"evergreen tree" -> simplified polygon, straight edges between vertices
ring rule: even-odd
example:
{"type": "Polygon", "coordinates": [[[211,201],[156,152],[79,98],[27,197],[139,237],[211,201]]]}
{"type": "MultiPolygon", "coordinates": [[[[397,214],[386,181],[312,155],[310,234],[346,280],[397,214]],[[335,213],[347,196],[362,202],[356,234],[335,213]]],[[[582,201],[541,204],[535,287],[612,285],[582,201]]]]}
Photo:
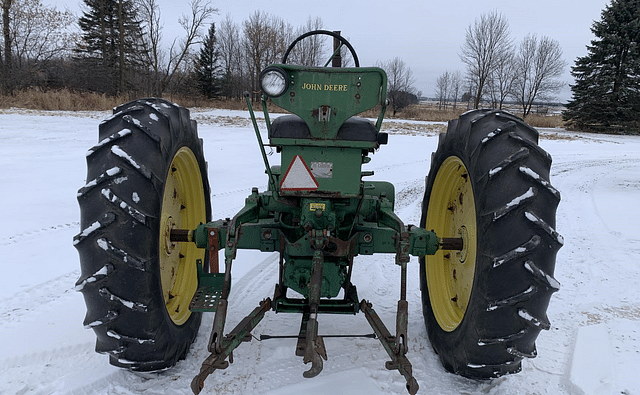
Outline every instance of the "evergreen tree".
{"type": "Polygon", "coordinates": [[[219,60],[219,55],[216,38],[215,24],[212,23],[203,44],[198,57],[195,62],[194,69],[199,93],[210,99],[218,97],[220,94],[222,82],[221,71],[219,60]]]}
{"type": "Polygon", "coordinates": [[[611,4],[604,9],[600,21],[595,21],[591,29],[596,37],[587,48],[588,54],[577,59],[571,72],[577,82],[571,86],[573,97],[563,115],[565,120],[571,125],[583,130],[611,132],[622,132],[638,134],[640,125],[640,0],[612,0],[611,4]]]}
{"type": "Polygon", "coordinates": [[[84,0],[87,9],[79,20],[79,25],[83,32],[82,41],[76,48],[76,52],[81,54],[87,66],[92,67],[90,78],[96,79],[103,83],[96,88],[109,93],[124,92],[127,81],[126,76],[134,69],[142,64],[141,60],[146,53],[141,26],[134,0],[84,0]]]}

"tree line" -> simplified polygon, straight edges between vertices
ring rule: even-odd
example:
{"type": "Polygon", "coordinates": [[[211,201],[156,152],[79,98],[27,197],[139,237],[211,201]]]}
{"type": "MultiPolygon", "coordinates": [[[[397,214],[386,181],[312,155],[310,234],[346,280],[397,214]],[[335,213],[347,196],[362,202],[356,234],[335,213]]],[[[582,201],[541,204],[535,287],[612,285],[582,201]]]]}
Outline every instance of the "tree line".
{"type": "MultiPolygon", "coordinates": [[[[322,20],[309,18],[305,24],[296,28],[282,19],[257,10],[239,25],[228,16],[217,26],[209,21],[218,11],[205,0],[190,0],[189,12],[177,21],[183,29],[182,35],[163,45],[162,16],[157,0],[84,0],[84,13],[78,18],[68,11],[60,11],[45,5],[39,0],[0,0],[2,15],[0,44],[0,87],[5,94],[30,87],[38,87],[48,89],[65,88],[104,93],[109,95],[160,96],[167,93],[215,97],[240,98],[245,90],[259,91],[258,82],[259,73],[267,65],[281,60],[290,42],[305,31],[322,29],[322,20]]],[[[330,56],[324,45],[325,38],[316,36],[300,42],[288,57],[291,63],[307,65],[319,65],[330,56]]],[[[347,66],[351,60],[348,53],[343,52],[343,61],[347,66]]]]}
{"type": "Polygon", "coordinates": [[[43,6],[39,0],[0,0],[2,16],[2,34],[0,40],[0,86],[5,93],[15,89],[19,89],[29,86],[39,86],[51,84],[50,78],[53,71],[59,70],[60,62],[64,55],[68,53],[77,38],[77,33],[74,25],[77,21],[71,13],[58,11],[54,9],[43,6]]]}
{"type": "Polygon", "coordinates": [[[560,91],[564,84],[559,78],[562,74],[566,65],[559,42],[547,36],[539,37],[535,34],[529,34],[516,46],[511,36],[508,20],[496,10],[482,15],[465,30],[465,37],[459,56],[466,69],[466,73],[446,71],[436,79],[436,94],[440,107],[446,108],[449,102],[453,102],[454,109],[459,101],[469,102],[470,106],[477,109],[483,102],[492,107],[502,109],[507,100],[513,100],[521,106],[523,118],[530,114],[535,100],[549,100],[560,91]]]}
{"type": "Polygon", "coordinates": [[[128,94],[132,96],[155,95],[168,90],[177,90],[192,73],[194,48],[201,43],[203,26],[216,11],[206,0],[191,0],[188,13],[178,20],[184,31],[183,35],[173,40],[167,50],[161,46],[162,30],[159,7],[156,0],[84,0],[84,13],[79,18],[68,11],[60,11],[53,7],[44,5],[40,0],[0,0],[2,11],[2,33],[0,49],[0,84],[4,94],[31,87],[50,89],[65,88],[75,90],[90,91],[112,95],[128,94]]]}
{"type": "MultiPolygon", "coordinates": [[[[509,32],[508,22],[503,15],[494,11],[483,15],[467,28],[459,56],[466,68],[465,73],[446,71],[437,78],[435,93],[441,107],[445,108],[451,103],[468,102],[470,107],[477,108],[483,103],[495,108],[501,108],[506,100],[514,101],[521,106],[524,118],[530,113],[535,101],[550,101],[563,85],[559,78],[566,66],[559,43],[549,37],[529,34],[516,46],[509,32]]],[[[591,30],[595,37],[587,46],[587,55],[576,59],[570,71],[576,82],[570,85],[572,97],[566,104],[562,115],[566,125],[572,129],[593,132],[640,134],[640,0],[613,0],[602,10],[600,20],[594,21],[591,30]]]]}
{"type": "MultiPolygon", "coordinates": [[[[177,20],[184,31],[167,44],[163,39],[162,15],[157,0],[83,0],[84,8],[81,17],[42,4],[41,0],[0,0],[0,90],[5,94],[32,87],[47,89],[67,89],[133,97],[171,95],[175,94],[238,99],[248,87],[257,99],[260,94],[258,80],[260,71],[269,64],[281,61],[288,44],[303,32],[324,28],[321,18],[309,18],[303,25],[295,27],[279,17],[258,10],[238,24],[228,16],[216,25],[209,21],[218,12],[208,0],[190,0],[186,13],[177,20]]],[[[503,15],[495,11],[480,16],[466,30],[459,55],[466,72],[446,71],[436,80],[436,95],[442,108],[465,101],[474,108],[484,105],[501,108],[507,100],[518,102],[524,116],[529,114],[535,102],[552,98],[563,85],[559,78],[566,65],[558,42],[549,37],[529,34],[516,45],[510,33],[508,22],[503,15]]],[[[576,81],[571,87],[573,95],[563,116],[567,123],[576,129],[638,133],[640,123],[640,0],[612,0],[592,27],[595,38],[587,47],[588,55],[577,59],[571,71],[576,81]]],[[[420,97],[411,68],[398,57],[375,64],[387,72],[389,105],[394,114],[420,97]]],[[[321,67],[333,52],[325,36],[313,36],[299,43],[289,55],[289,63],[321,67]]],[[[344,66],[352,63],[348,51],[342,52],[344,66]]]]}
{"type": "MultiPolygon", "coordinates": [[[[190,0],[188,13],[177,20],[183,29],[182,35],[171,40],[168,45],[163,40],[162,14],[157,0],[83,0],[83,14],[78,18],[68,11],[61,11],[45,5],[39,0],[0,0],[2,15],[0,44],[0,86],[4,94],[32,87],[47,89],[67,89],[133,97],[158,96],[165,94],[197,95],[209,98],[240,99],[244,91],[251,89],[256,100],[260,94],[258,82],[260,71],[270,64],[281,61],[290,42],[305,32],[323,29],[322,18],[309,18],[303,25],[295,27],[281,18],[258,10],[238,24],[228,16],[217,24],[210,23],[211,17],[219,12],[206,0],[190,0]]],[[[418,93],[411,70],[400,58],[378,63],[389,72],[389,102],[394,112],[417,100],[418,93]]],[[[328,36],[312,36],[296,44],[288,57],[288,63],[322,67],[334,51],[328,36]]],[[[351,55],[343,48],[340,53],[343,66],[354,64],[351,55]]]]}

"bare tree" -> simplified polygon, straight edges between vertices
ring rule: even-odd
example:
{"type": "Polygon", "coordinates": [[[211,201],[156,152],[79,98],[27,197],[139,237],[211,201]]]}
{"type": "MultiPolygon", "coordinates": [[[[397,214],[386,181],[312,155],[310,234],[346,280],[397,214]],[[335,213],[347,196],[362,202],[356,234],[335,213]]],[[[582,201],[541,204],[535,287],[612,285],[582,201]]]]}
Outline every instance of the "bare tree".
{"type": "Polygon", "coordinates": [[[412,70],[407,66],[405,62],[398,57],[386,62],[378,63],[378,67],[382,68],[386,72],[388,80],[387,94],[387,98],[390,102],[394,117],[399,110],[410,104],[412,100],[417,100],[417,90],[415,87],[415,81],[412,70]]]}
{"type": "Polygon", "coordinates": [[[178,21],[185,31],[185,35],[181,40],[174,39],[169,49],[167,60],[164,66],[164,70],[160,82],[160,88],[163,92],[172,82],[177,73],[183,70],[191,55],[191,50],[193,46],[201,43],[202,35],[202,27],[206,25],[209,18],[219,10],[213,8],[208,0],[190,0],[191,13],[188,15],[182,15],[178,21]]]}
{"type": "MultiPolygon", "coordinates": [[[[324,66],[329,56],[325,49],[327,48],[326,40],[328,36],[322,35],[313,35],[297,43],[289,55],[290,63],[308,66],[324,66]]],[[[296,30],[296,38],[307,32],[315,30],[321,30],[323,27],[323,21],[319,16],[314,19],[309,17],[304,25],[300,27],[296,30]]]]}
{"type": "Polygon", "coordinates": [[[78,34],[71,28],[76,22],[75,16],[69,11],[63,12],[44,6],[40,0],[13,0],[14,5],[10,14],[10,27],[13,44],[13,55],[18,69],[31,68],[28,72],[34,72],[45,65],[47,61],[57,57],[61,57],[72,49],[78,34]]]}
{"type": "Polygon", "coordinates": [[[266,65],[275,63],[279,63],[282,59],[290,43],[295,39],[293,26],[279,17],[271,16],[269,19],[269,29],[270,33],[268,38],[267,53],[265,57],[266,65]]]}
{"type": "Polygon", "coordinates": [[[446,109],[447,105],[448,97],[448,93],[451,83],[451,76],[449,72],[450,71],[446,71],[438,77],[436,81],[436,96],[438,100],[438,106],[439,110],[446,109]]]}
{"type": "Polygon", "coordinates": [[[555,94],[562,88],[563,82],[558,80],[566,66],[561,48],[559,42],[543,35],[539,40],[536,35],[527,35],[523,40],[520,45],[517,57],[517,64],[516,97],[523,109],[523,117],[526,117],[530,112],[533,104],[536,99],[545,96],[555,94]]]}
{"type": "Polygon", "coordinates": [[[453,109],[455,110],[457,106],[458,99],[460,95],[460,91],[462,88],[462,79],[460,71],[455,71],[457,72],[451,73],[451,77],[450,88],[453,101],[453,109]]]}
{"type": "Polygon", "coordinates": [[[11,80],[12,64],[12,39],[10,29],[10,12],[12,4],[12,0],[2,0],[1,6],[2,8],[3,33],[4,47],[4,61],[2,79],[2,86],[5,93],[11,91],[11,87],[9,85],[11,80]]]}
{"type": "Polygon", "coordinates": [[[506,98],[513,95],[515,87],[516,80],[518,76],[516,68],[516,62],[515,55],[512,51],[506,52],[498,54],[495,68],[488,79],[488,83],[492,98],[493,106],[502,110],[506,98]]]}
{"type": "Polygon", "coordinates": [[[481,98],[482,98],[487,80],[497,66],[496,65],[497,59],[501,53],[510,52],[512,47],[512,42],[508,22],[503,15],[495,11],[484,14],[466,29],[465,41],[461,49],[460,59],[467,65],[467,74],[474,79],[476,88],[475,93],[474,108],[478,108],[481,98]]]}
{"type": "Polygon", "coordinates": [[[253,91],[253,99],[258,100],[260,90],[258,83],[259,73],[266,64],[266,59],[267,48],[269,44],[267,37],[269,33],[269,27],[268,14],[257,10],[247,20],[243,22],[243,30],[244,38],[242,43],[243,49],[247,57],[247,62],[249,74],[251,81],[251,87],[253,91]]]}
{"type": "MultiPolygon", "coordinates": [[[[309,18],[304,25],[296,29],[282,19],[261,11],[256,11],[239,26],[233,21],[229,15],[217,25],[217,40],[224,77],[223,87],[224,93],[227,97],[240,97],[241,93],[249,88],[254,92],[254,101],[259,99],[260,88],[258,84],[258,78],[261,71],[270,64],[281,62],[288,45],[298,36],[308,31],[322,29],[323,21],[319,18],[309,18]]],[[[296,44],[287,59],[288,63],[312,66],[322,66],[328,57],[326,38],[321,35],[306,38],[296,44]]]]}
{"type": "Polygon", "coordinates": [[[239,36],[238,27],[229,14],[227,14],[224,20],[217,25],[216,33],[217,37],[216,38],[221,56],[224,71],[227,74],[231,73],[235,67],[239,66],[239,36]]]}
{"type": "Polygon", "coordinates": [[[467,71],[464,76],[464,92],[461,98],[462,101],[467,103],[466,109],[468,110],[472,108],[474,103],[475,103],[475,99],[474,95],[477,90],[477,82],[474,76],[473,76],[467,71]]]}
{"type": "Polygon", "coordinates": [[[157,0],[137,0],[137,5],[139,9],[139,13],[141,18],[144,23],[143,27],[145,34],[144,38],[146,47],[149,49],[143,56],[145,57],[144,63],[151,74],[149,90],[153,96],[160,96],[162,93],[161,79],[159,78],[165,57],[164,51],[161,48],[162,33],[161,12],[157,0]]]}
{"type": "Polygon", "coordinates": [[[450,72],[447,69],[436,81],[436,96],[438,99],[439,105],[439,109],[447,109],[449,102],[453,102],[453,109],[456,110],[458,100],[463,83],[460,71],[450,72]]]}
{"type": "Polygon", "coordinates": [[[124,42],[125,44],[125,30],[124,26],[123,13],[123,0],[118,0],[118,33],[119,39],[118,52],[119,54],[118,59],[119,65],[118,69],[119,73],[119,92],[124,94],[125,88],[125,56],[126,52],[124,42]]]}
{"type": "Polygon", "coordinates": [[[267,65],[281,61],[288,45],[293,39],[293,27],[278,17],[271,16],[267,13],[259,11],[255,11],[243,24],[243,30],[244,38],[242,43],[243,49],[246,55],[249,74],[254,95],[254,100],[258,100],[260,89],[258,80],[260,73],[267,65]]]}
{"type": "Polygon", "coordinates": [[[241,41],[238,26],[231,18],[228,13],[226,17],[218,26],[216,31],[218,47],[223,73],[223,94],[230,98],[241,98],[242,93],[247,89],[248,85],[245,80],[246,68],[244,58],[244,53],[241,49],[241,41]]]}

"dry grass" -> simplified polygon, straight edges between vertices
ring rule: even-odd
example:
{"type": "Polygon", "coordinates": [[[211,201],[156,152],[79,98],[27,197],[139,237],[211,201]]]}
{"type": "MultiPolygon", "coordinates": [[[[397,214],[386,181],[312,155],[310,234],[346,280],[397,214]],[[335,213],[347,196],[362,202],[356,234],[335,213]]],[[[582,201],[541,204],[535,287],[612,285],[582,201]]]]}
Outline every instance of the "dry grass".
{"type": "Polygon", "coordinates": [[[566,128],[561,114],[545,115],[535,114],[531,114],[524,120],[532,126],[539,128],[566,128]]]}
{"type": "MultiPolygon", "coordinates": [[[[56,111],[101,111],[110,110],[119,105],[138,98],[125,96],[111,96],[90,92],[79,92],[66,89],[54,90],[44,90],[36,88],[31,88],[16,92],[12,95],[0,95],[0,109],[13,108],[19,108],[35,110],[56,111]]],[[[186,107],[195,108],[214,108],[236,110],[246,110],[246,102],[242,100],[208,100],[200,98],[170,95],[166,99],[186,107]]]]}
{"type": "MultiPolygon", "coordinates": [[[[450,120],[455,119],[468,110],[464,104],[459,104],[455,110],[451,105],[446,109],[440,109],[433,103],[421,103],[421,104],[409,106],[398,113],[395,117],[387,110],[386,118],[395,119],[393,118],[437,122],[446,122],[450,120]]],[[[529,124],[535,127],[544,128],[562,128],[565,126],[561,114],[531,114],[524,120],[529,124]]],[[[511,108],[506,108],[505,110],[517,116],[522,117],[520,109],[515,107],[511,108]]],[[[372,117],[377,116],[377,112],[372,110],[365,115],[372,117]]]]}
{"type": "Polygon", "coordinates": [[[12,95],[0,95],[0,108],[10,108],[12,107],[39,110],[54,111],[90,111],[95,110],[99,111],[112,109],[114,107],[127,101],[125,97],[112,97],[102,94],[87,92],[74,92],[67,90],[50,90],[46,91],[35,88],[28,89],[16,92],[12,95]]]}
{"type": "MultiPolygon", "coordinates": [[[[98,111],[109,110],[134,98],[120,96],[116,97],[90,92],[75,92],[65,89],[47,91],[35,88],[16,92],[12,95],[0,95],[0,108],[18,108],[53,111],[98,111]]],[[[468,109],[464,104],[459,104],[455,110],[451,107],[440,110],[435,103],[421,103],[404,109],[395,116],[387,108],[386,119],[403,119],[436,122],[444,122],[457,118],[468,109]]],[[[186,107],[195,108],[211,108],[235,110],[246,110],[246,102],[242,100],[208,100],[200,98],[176,96],[168,96],[167,99],[186,107]]],[[[525,121],[535,127],[546,128],[561,128],[565,126],[560,114],[547,115],[537,114],[530,114],[525,121]]],[[[378,118],[379,107],[365,112],[362,116],[373,118],[378,118]]],[[[518,115],[518,108],[509,108],[508,111],[518,115]]],[[[254,110],[261,110],[260,103],[255,103],[254,110]]],[[[276,110],[275,106],[270,103],[269,110],[276,110]]]]}
{"type": "Polygon", "coordinates": [[[384,132],[391,134],[416,135],[438,135],[447,131],[447,125],[442,123],[414,123],[398,121],[388,121],[384,123],[382,128],[384,132]]]}
{"type": "MultiPolygon", "coordinates": [[[[245,110],[247,109],[245,100],[212,100],[199,97],[176,96],[172,95],[164,98],[185,107],[193,108],[211,109],[209,108],[232,110],[245,110]]],[[[254,110],[258,110],[259,102],[254,105],[254,110]]]]}
{"type": "Polygon", "coordinates": [[[452,119],[458,118],[458,117],[467,110],[458,106],[456,109],[445,109],[439,110],[438,108],[434,108],[430,106],[420,105],[413,105],[398,113],[396,117],[399,118],[424,121],[441,122],[446,122],[452,119]]]}

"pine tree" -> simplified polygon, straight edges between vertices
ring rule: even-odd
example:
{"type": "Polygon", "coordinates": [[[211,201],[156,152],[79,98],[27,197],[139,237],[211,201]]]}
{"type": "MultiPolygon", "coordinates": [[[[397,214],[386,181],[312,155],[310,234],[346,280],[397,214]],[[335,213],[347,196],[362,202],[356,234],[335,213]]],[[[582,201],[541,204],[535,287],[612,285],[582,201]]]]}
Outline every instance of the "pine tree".
{"type": "Polygon", "coordinates": [[[571,72],[577,82],[571,86],[573,97],[563,115],[570,125],[582,130],[613,132],[640,133],[640,0],[612,0],[611,4],[603,10],[600,21],[595,21],[591,29],[596,37],[587,48],[588,54],[577,59],[571,72]]]}
{"type": "Polygon", "coordinates": [[[81,54],[86,63],[94,65],[93,75],[103,82],[102,90],[109,92],[107,93],[123,92],[127,83],[126,76],[129,69],[138,67],[141,63],[141,59],[146,53],[142,34],[141,23],[138,19],[137,9],[133,0],[84,0],[87,9],[79,20],[79,25],[83,32],[81,44],[76,48],[76,52],[81,54]]]}
{"type": "Polygon", "coordinates": [[[209,30],[194,66],[194,71],[197,82],[198,90],[201,94],[210,99],[217,98],[220,94],[222,81],[216,37],[215,24],[212,23],[209,30]]]}

